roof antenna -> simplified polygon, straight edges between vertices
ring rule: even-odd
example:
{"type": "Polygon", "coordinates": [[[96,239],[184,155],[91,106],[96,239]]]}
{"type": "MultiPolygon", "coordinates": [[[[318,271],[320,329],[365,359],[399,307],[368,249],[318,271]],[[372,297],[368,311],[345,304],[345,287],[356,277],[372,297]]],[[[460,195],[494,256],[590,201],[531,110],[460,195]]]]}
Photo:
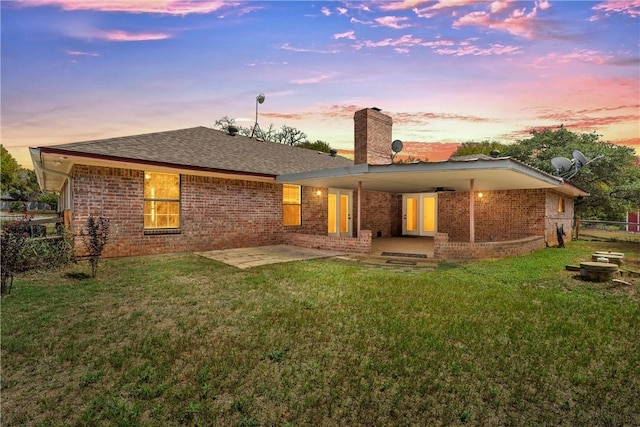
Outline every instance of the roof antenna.
{"type": "Polygon", "coordinates": [[[258,130],[264,139],[264,135],[259,126],[258,121],[258,105],[263,103],[265,101],[265,97],[264,93],[260,93],[260,94],[256,96],[256,108],[255,123],[250,137],[253,138],[254,134],[256,134],[256,129],[258,130]]]}

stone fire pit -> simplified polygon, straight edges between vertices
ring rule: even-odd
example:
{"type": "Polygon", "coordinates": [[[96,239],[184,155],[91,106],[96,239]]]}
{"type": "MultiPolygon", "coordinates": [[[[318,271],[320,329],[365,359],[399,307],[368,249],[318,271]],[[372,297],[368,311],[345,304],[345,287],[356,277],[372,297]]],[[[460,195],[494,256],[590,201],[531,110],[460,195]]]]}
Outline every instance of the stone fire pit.
{"type": "Polygon", "coordinates": [[[596,262],[580,262],[580,275],[583,280],[598,282],[604,282],[611,281],[618,270],[618,265],[614,263],[596,262]]]}

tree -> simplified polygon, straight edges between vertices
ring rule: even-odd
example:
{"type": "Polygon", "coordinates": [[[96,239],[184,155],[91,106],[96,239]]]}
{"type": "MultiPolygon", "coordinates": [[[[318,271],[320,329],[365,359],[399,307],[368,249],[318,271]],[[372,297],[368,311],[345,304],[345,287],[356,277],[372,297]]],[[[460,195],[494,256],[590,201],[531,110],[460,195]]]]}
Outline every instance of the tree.
{"type": "Polygon", "coordinates": [[[35,171],[30,169],[22,168],[6,149],[4,146],[1,146],[1,193],[10,195],[18,200],[34,202],[42,200],[50,205],[53,209],[57,208],[58,195],[54,193],[44,192],[40,189],[35,171]]]}
{"type": "Polygon", "coordinates": [[[13,182],[9,187],[8,193],[17,199],[29,201],[36,201],[44,194],[41,190],[37,181],[37,177],[35,171],[24,168],[19,168],[15,173],[13,182]]]}
{"type": "Polygon", "coordinates": [[[307,142],[307,136],[304,132],[293,127],[287,125],[283,125],[280,130],[274,136],[274,141],[279,143],[294,146],[296,146],[302,143],[307,142]]]}
{"type": "Polygon", "coordinates": [[[0,144],[0,188],[2,193],[6,193],[8,192],[16,177],[16,174],[20,166],[12,155],[8,151],[4,146],[0,144]]]}
{"type": "Polygon", "coordinates": [[[331,149],[330,145],[326,142],[319,140],[314,141],[316,142],[305,141],[297,144],[297,146],[321,152],[325,152],[328,153],[332,150],[331,149]]]}
{"type": "Polygon", "coordinates": [[[636,164],[637,159],[632,148],[608,143],[600,140],[601,136],[595,133],[576,134],[561,126],[555,130],[547,129],[540,131],[532,131],[531,137],[505,147],[503,154],[510,156],[550,173],[557,174],[550,160],[555,157],[573,158],[573,150],[580,150],[589,160],[601,156],[582,169],[570,181],[589,192],[590,196],[576,202],[576,215],[586,219],[594,219],[620,221],[624,219],[625,212],[634,206],[640,206],[640,170],[636,164]]]}
{"type": "Polygon", "coordinates": [[[471,141],[461,144],[457,149],[451,156],[452,157],[469,155],[476,154],[483,154],[489,156],[491,155],[492,151],[498,151],[502,153],[506,146],[502,143],[488,141],[476,142],[471,141]]]}
{"type": "MultiPolygon", "coordinates": [[[[320,140],[313,142],[308,141],[306,133],[294,127],[284,125],[278,130],[271,123],[266,130],[260,129],[259,137],[267,141],[305,148],[329,153],[332,148],[328,143],[320,140]]],[[[233,125],[237,128],[240,135],[247,136],[251,136],[254,130],[253,126],[249,127],[237,126],[234,119],[224,115],[223,117],[215,121],[214,128],[227,131],[229,127],[233,125]]]]}
{"type": "Polygon", "coordinates": [[[214,128],[227,132],[229,127],[230,126],[234,126],[238,127],[235,124],[235,119],[225,115],[221,118],[215,121],[214,126],[214,128]]]}

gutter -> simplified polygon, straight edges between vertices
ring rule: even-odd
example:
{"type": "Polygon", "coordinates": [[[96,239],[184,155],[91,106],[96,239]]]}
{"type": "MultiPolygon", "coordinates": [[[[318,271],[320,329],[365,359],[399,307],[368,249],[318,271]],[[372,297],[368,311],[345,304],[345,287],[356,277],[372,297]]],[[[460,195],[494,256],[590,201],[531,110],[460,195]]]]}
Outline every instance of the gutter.
{"type": "Polygon", "coordinates": [[[71,175],[58,171],[44,168],[42,165],[41,154],[40,148],[34,148],[30,147],[29,149],[33,164],[36,170],[36,174],[40,186],[44,192],[45,186],[45,173],[64,177],[67,181],[65,202],[65,206],[61,208],[65,209],[72,209],[73,203],[72,185],[73,179],[71,175]]]}

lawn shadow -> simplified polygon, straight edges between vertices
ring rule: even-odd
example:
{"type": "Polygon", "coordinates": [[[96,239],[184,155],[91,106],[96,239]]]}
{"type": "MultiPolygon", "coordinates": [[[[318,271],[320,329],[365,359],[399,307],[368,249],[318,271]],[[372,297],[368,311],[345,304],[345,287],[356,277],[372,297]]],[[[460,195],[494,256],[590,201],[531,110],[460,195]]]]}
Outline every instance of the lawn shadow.
{"type": "Polygon", "coordinates": [[[91,278],[92,277],[88,274],[83,272],[69,272],[65,274],[66,279],[67,278],[77,280],[83,280],[91,278]]]}

